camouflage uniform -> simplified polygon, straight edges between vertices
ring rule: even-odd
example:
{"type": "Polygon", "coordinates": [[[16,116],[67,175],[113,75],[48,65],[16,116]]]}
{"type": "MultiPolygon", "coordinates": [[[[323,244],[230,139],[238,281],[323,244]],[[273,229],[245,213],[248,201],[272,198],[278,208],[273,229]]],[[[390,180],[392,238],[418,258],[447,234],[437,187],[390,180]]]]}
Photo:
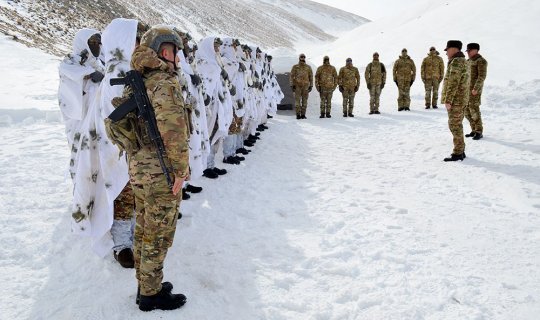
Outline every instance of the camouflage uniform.
{"type": "Polygon", "coordinates": [[[291,71],[290,78],[290,85],[294,88],[296,112],[297,116],[305,116],[306,111],[308,102],[309,90],[313,85],[313,75],[312,68],[304,62],[300,62],[293,66],[291,71]]]}
{"type": "Polygon", "coordinates": [[[435,48],[431,48],[430,52],[427,57],[423,61],[421,67],[421,77],[425,87],[425,106],[428,108],[432,106],[437,107],[438,96],[438,92],[440,84],[444,76],[444,64],[443,60],[439,55],[435,48]]]}
{"type": "Polygon", "coordinates": [[[379,108],[380,95],[386,81],[386,70],[384,64],[380,63],[377,55],[372,62],[367,65],[365,72],[365,79],[370,95],[370,112],[378,112],[379,108]]]}
{"type": "Polygon", "coordinates": [[[398,60],[394,63],[393,72],[393,80],[397,85],[399,90],[398,105],[398,110],[406,109],[410,107],[410,88],[415,79],[416,75],[416,68],[413,60],[407,55],[407,51],[404,50],[398,60]]]}
{"type": "Polygon", "coordinates": [[[130,221],[133,217],[134,209],[135,211],[134,196],[133,191],[129,182],[128,182],[125,187],[119,195],[114,202],[114,220],[126,221],[130,221]]]}
{"type": "MultiPolygon", "coordinates": [[[[168,185],[159,163],[155,149],[151,144],[143,127],[141,127],[141,148],[129,157],[129,167],[130,179],[135,197],[136,221],[134,240],[134,248],[136,275],[142,295],[150,296],[160,292],[163,275],[163,263],[168,250],[172,245],[175,233],[181,194],[174,195],[168,185]]],[[[168,161],[173,169],[175,179],[181,179],[189,176],[189,153],[188,149],[189,129],[187,115],[185,111],[181,88],[176,76],[169,68],[165,62],[159,59],[154,50],[149,48],[146,43],[155,29],[151,29],[142,39],[142,44],[134,51],[131,63],[133,69],[143,73],[147,93],[155,112],[158,128],[166,149],[168,161]]]]}
{"type": "Polygon", "coordinates": [[[487,75],[487,61],[479,54],[469,59],[471,80],[470,87],[470,91],[475,90],[477,91],[477,95],[473,95],[470,92],[469,102],[465,109],[465,116],[470,124],[472,132],[483,134],[483,127],[480,110],[482,89],[483,89],[483,85],[487,75]]]}
{"type": "Polygon", "coordinates": [[[470,73],[469,66],[462,51],[458,53],[449,59],[446,73],[444,79],[443,91],[441,97],[442,103],[451,105],[451,108],[448,112],[448,122],[449,128],[453,136],[453,141],[454,145],[453,154],[458,155],[463,154],[465,150],[465,145],[463,131],[464,106],[466,106],[469,100],[470,73]]]}
{"type": "Polygon", "coordinates": [[[317,69],[315,76],[315,85],[320,94],[321,103],[320,104],[320,109],[321,115],[329,115],[331,112],[331,104],[333,93],[336,88],[338,83],[338,79],[337,72],[334,66],[330,65],[329,60],[325,59],[324,64],[317,69]]]}
{"type": "Polygon", "coordinates": [[[343,88],[342,96],[343,94],[343,113],[351,115],[353,112],[355,95],[358,90],[360,83],[360,77],[359,72],[357,68],[351,65],[346,66],[341,68],[339,74],[338,78],[338,82],[339,86],[343,88]]]}

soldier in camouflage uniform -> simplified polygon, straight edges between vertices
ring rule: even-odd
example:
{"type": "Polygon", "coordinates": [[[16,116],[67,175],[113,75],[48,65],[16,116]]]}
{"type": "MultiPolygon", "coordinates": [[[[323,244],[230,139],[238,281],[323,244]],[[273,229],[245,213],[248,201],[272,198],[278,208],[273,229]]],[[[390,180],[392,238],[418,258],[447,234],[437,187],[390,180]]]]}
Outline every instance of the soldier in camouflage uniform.
{"type": "Polygon", "coordinates": [[[338,78],[339,89],[343,96],[343,117],[354,117],[353,111],[354,105],[354,101],[355,95],[359,88],[360,84],[360,77],[359,72],[357,68],[353,66],[351,58],[347,58],[346,62],[346,66],[342,67],[340,70],[338,78]]]}
{"type": "Polygon", "coordinates": [[[171,27],[160,26],[151,28],[141,39],[141,44],[133,54],[131,62],[132,68],[142,73],[149,98],[155,112],[157,123],[166,151],[167,161],[174,173],[174,184],[172,190],[168,186],[166,178],[162,171],[156,152],[143,127],[139,127],[141,148],[129,157],[129,171],[131,184],[135,195],[136,221],[134,240],[136,276],[139,284],[140,294],[139,309],[145,311],[156,309],[170,310],[179,308],[187,301],[184,295],[171,293],[172,287],[170,283],[161,283],[163,276],[163,264],[168,250],[172,245],[175,233],[181,195],[180,191],[185,180],[189,180],[189,121],[185,112],[181,88],[176,75],[177,68],[176,57],[178,50],[183,48],[182,41],[171,27]]]}
{"type": "Polygon", "coordinates": [[[487,75],[487,62],[478,52],[480,48],[480,45],[476,43],[469,43],[466,50],[469,58],[471,80],[470,87],[470,93],[469,102],[465,109],[465,116],[469,122],[471,127],[471,133],[464,136],[471,137],[475,140],[480,140],[483,136],[483,127],[480,110],[482,89],[487,75]]]}
{"type": "Polygon", "coordinates": [[[299,59],[299,63],[293,66],[290,75],[290,84],[295,96],[295,102],[297,119],[306,119],[306,112],[308,101],[308,96],[312,89],[313,85],[313,75],[312,68],[306,64],[306,57],[304,54],[300,54],[299,59]]]}
{"type": "Polygon", "coordinates": [[[373,55],[373,61],[367,65],[365,72],[365,79],[370,95],[370,115],[375,114],[380,114],[379,109],[380,94],[385,85],[386,79],[386,70],[384,64],[379,62],[379,55],[376,51],[373,55]]]}
{"type": "Polygon", "coordinates": [[[438,52],[435,47],[431,47],[427,57],[423,61],[421,67],[421,77],[425,87],[425,108],[430,110],[430,107],[437,109],[438,92],[440,84],[444,76],[444,63],[438,52]]]}
{"type": "Polygon", "coordinates": [[[336,70],[334,66],[330,65],[330,60],[328,56],[323,57],[323,65],[318,68],[315,75],[315,82],[316,88],[320,94],[321,103],[320,106],[320,111],[321,113],[320,118],[331,118],[331,108],[332,96],[338,84],[338,76],[336,70]]]}
{"type": "Polygon", "coordinates": [[[398,59],[394,64],[393,71],[393,79],[397,86],[399,91],[398,104],[398,111],[410,111],[410,89],[412,85],[415,80],[416,74],[416,68],[413,60],[409,57],[407,53],[407,49],[402,49],[401,55],[398,59]]]}
{"type": "Polygon", "coordinates": [[[441,99],[447,108],[449,120],[448,119],[449,128],[453,136],[454,149],[450,157],[445,158],[444,161],[462,161],[466,158],[465,151],[465,145],[463,133],[463,128],[464,108],[468,103],[469,97],[470,75],[469,65],[461,51],[462,47],[461,41],[455,40],[449,40],[447,46],[445,50],[449,59],[447,70],[444,79],[443,91],[441,99]]]}

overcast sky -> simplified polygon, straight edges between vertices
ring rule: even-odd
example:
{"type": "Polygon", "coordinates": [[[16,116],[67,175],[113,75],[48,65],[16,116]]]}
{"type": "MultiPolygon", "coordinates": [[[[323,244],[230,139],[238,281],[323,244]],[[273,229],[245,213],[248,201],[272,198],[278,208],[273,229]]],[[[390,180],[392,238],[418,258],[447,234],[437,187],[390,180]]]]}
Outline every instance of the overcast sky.
{"type": "Polygon", "coordinates": [[[405,1],[401,0],[381,0],[377,1],[369,0],[311,0],[313,1],[321,3],[341,9],[362,16],[371,20],[376,20],[382,17],[399,13],[403,5],[409,5],[416,0],[405,1]]]}

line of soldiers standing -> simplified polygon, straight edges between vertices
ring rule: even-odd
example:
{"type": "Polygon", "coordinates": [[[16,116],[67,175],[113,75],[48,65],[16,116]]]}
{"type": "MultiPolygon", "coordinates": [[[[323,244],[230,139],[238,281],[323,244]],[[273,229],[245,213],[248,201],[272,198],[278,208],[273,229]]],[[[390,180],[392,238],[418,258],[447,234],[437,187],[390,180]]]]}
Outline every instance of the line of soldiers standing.
{"type": "Polygon", "coordinates": [[[190,44],[191,36],[170,26],[160,25],[151,28],[136,20],[119,18],[113,20],[102,33],[93,29],[82,29],[75,36],[72,53],[66,56],[60,65],[59,103],[66,127],[66,134],[71,151],[70,172],[73,182],[73,232],[91,237],[94,251],[102,257],[112,250],[115,258],[125,268],[135,268],[138,285],[135,300],[142,312],[157,309],[169,310],[181,307],[186,301],[185,295],[172,293],[173,285],[169,282],[163,282],[163,263],[174,238],[181,199],[186,199],[184,190],[200,192],[202,188],[188,185],[186,181],[202,176],[213,179],[227,172],[214,166],[219,145],[223,145],[224,163],[238,164],[246,158],[236,155],[252,152],[245,147],[254,146],[261,132],[268,129],[267,120],[277,109],[277,104],[283,97],[271,65],[272,58],[256,46],[242,45],[238,39],[208,37],[195,44],[190,44]],[[123,77],[134,70],[141,74],[165,150],[165,162],[173,178],[170,186],[145,127],[135,113],[130,112],[119,121],[111,122],[108,116],[117,108],[121,108],[133,100],[133,88],[110,85],[110,79],[123,77]],[[133,232],[132,219],[135,214],[135,227],[133,232]]]}
{"type": "MultiPolygon", "coordinates": [[[[464,62],[460,60],[461,56],[452,49],[457,48],[460,53],[462,44],[458,41],[449,41],[446,49],[449,59],[448,68],[446,75],[443,61],[435,47],[431,47],[427,56],[423,59],[421,67],[421,76],[425,89],[425,109],[438,109],[439,88],[444,77],[445,80],[442,101],[445,105],[449,113],[449,125],[454,138],[454,152],[445,162],[465,159],[462,123],[463,117],[467,118],[471,126],[471,133],[464,136],[478,140],[483,137],[483,128],[480,109],[482,88],[487,74],[487,61],[478,53],[480,46],[476,43],[468,43],[467,50],[470,59],[464,62]],[[467,80],[465,75],[459,80],[454,79],[459,70],[467,73],[471,79],[467,80]],[[452,55],[448,54],[449,48],[452,55]]],[[[330,64],[330,58],[326,55],[323,59],[323,65],[319,66],[315,74],[315,86],[320,96],[320,118],[331,118],[331,104],[333,93],[338,86],[343,98],[343,117],[353,117],[354,99],[360,87],[360,76],[358,68],[354,67],[351,58],[346,58],[346,65],[340,69],[338,74],[335,67],[330,64]]],[[[306,119],[306,112],[308,101],[308,96],[313,87],[313,73],[311,68],[306,62],[306,54],[300,54],[299,63],[293,66],[290,73],[290,85],[295,96],[296,119],[306,119]]],[[[410,111],[410,89],[416,78],[416,67],[405,47],[393,66],[392,75],[399,92],[397,101],[398,111],[410,111]]],[[[370,96],[370,115],[379,114],[380,96],[386,82],[386,68],[379,60],[379,55],[376,51],[373,55],[373,61],[366,66],[365,73],[365,80],[370,96]]]]}

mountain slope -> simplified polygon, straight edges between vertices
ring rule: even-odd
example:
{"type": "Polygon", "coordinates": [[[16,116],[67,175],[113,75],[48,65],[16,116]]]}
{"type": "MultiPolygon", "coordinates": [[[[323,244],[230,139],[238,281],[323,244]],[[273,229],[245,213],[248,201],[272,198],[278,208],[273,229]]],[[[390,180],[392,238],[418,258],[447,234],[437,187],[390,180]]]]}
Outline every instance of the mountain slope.
{"type": "Polygon", "coordinates": [[[1,1],[0,6],[0,32],[14,36],[25,44],[38,47],[52,53],[59,54],[69,51],[71,39],[76,31],[83,27],[92,27],[100,30],[115,17],[135,18],[151,24],[166,23],[174,25],[193,34],[196,40],[210,34],[232,35],[259,44],[265,48],[284,47],[293,48],[297,42],[302,40],[323,42],[334,41],[338,33],[353,29],[368,20],[350,13],[305,0],[300,1],[286,0],[273,1],[235,0],[196,1],[192,0],[96,0],[70,1],[66,0],[34,1],[29,0],[15,1],[1,1]]]}

